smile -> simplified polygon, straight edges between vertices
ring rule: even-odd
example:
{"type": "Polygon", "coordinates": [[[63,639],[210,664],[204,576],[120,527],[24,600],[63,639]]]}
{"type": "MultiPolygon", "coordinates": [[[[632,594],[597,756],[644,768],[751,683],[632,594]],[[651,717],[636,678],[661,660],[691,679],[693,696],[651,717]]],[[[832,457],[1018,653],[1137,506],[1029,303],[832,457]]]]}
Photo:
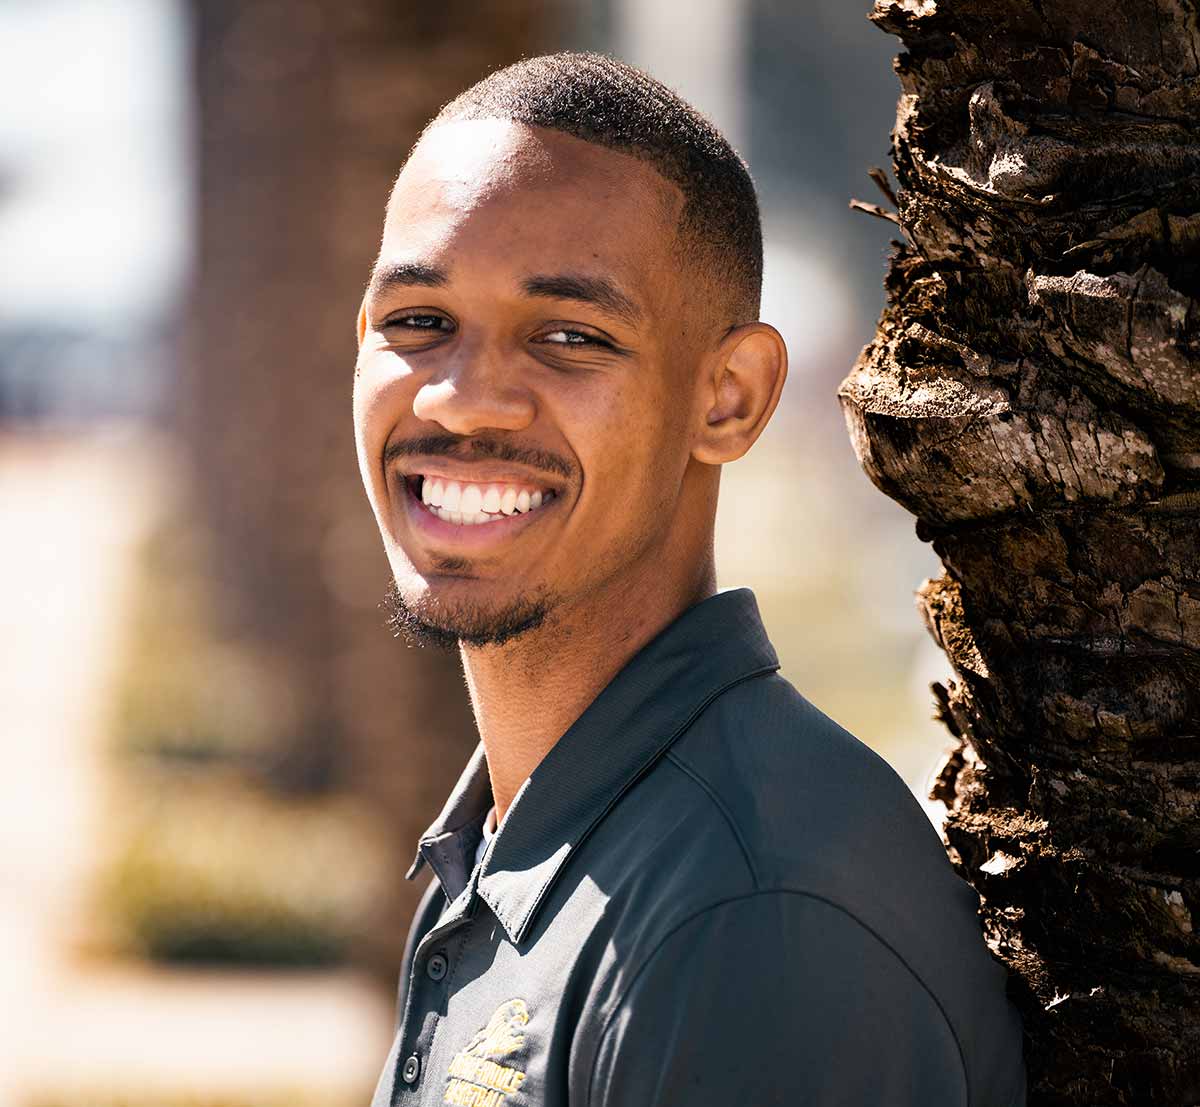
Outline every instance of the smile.
{"type": "Polygon", "coordinates": [[[452,480],[432,475],[415,474],[407,478],[410,490],[433,515],[445,522],[457,526],[473,526],[491,524],[513,516],[529,514],[555,499],[553,490],[520,485],[493,483],[488,484],[452,480]]]}

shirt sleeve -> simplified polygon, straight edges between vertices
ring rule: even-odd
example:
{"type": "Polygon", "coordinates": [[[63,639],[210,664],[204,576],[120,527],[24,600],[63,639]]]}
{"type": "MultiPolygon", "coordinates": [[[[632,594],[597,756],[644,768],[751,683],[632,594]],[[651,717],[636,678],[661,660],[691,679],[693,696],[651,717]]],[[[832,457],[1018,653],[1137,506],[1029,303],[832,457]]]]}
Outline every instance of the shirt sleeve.
{"type": "Polygon", "coordinates": [[[895,953],[849,914],[822,900],[791,892],[763,892],[718,904],[673,930],[640,969],[602,1028],[589,1086],[588,1107],[716,1107],[731,1104],[824,1107],[886,1104],[890,1107],[966,1107],[968,1096],[962,1055],[949,1023],[935,1000],[895,953]]]}

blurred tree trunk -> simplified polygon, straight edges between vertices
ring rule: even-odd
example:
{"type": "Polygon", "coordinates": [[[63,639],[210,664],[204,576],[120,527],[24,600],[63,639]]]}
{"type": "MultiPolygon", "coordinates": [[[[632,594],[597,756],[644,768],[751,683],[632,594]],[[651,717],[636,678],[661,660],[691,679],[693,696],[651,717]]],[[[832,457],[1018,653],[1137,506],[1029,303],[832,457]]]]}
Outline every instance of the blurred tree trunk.
{"type": "Polygon", "coordinates": [[[192,7],[197,101],[197,268],[187,312],[181,430],[194,469],[193,510],[213,539],[226,628],[253,649],[282,691],[273,709],[287,749],[277,774],[294,788],[325,788],[336,782],[364,791],[382,810],[396,843],[395,902],[384,915],[391,957],[398,953],[413,889],[400,879],[421,830],[432,819],[475,739],[456,658],[407,649],[390,638],[379,607],[389,572],[356,467],[350,404],[356,310],[379,240],[388,188],[419,129],[446,100],[493,68],[548,45],[552,0],[422,4],[399,0],[196,0],[192,7]]]}
{"type": "Polygon", "coordinates": [[[941,555],[945,575],[921,588],[918,605],[958,676],[936,692],[942,717],[959,742],[934,790],[950,807],[946,833],[953,857],[982,896],[985,935],[1013,973],[1026,1024],[1031,1104],[1192,1104],[1200,1102],[1200,950],[1194,922],[1200,903],[1200,210],[1200,30],[1193,0],[878,0],[872,18],[907,46],[895,65],[903,87],[892,141],[904,243],[895,243],[880,328],[839,391],[856,451],[875,484],[918,516],[918,533],[941,555]]]}

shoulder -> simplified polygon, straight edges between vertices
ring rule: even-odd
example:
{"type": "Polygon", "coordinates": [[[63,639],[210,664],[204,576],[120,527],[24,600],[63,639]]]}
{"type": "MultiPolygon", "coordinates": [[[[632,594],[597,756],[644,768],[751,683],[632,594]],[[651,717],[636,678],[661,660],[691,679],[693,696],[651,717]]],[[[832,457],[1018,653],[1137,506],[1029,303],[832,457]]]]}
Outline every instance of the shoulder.
{"type": "Polygon", "coordinates": [[[772,674],[745,681],[718,697],[614,811],[611,831],[629,833],[624,855],[630,880],[647,885],[634,919],[641,940],[631,945],[619,977],[623,996],[638,995],[638,974],[652,981],[659,966],[676,963],[671,950],[690,943],[689,963],[706,947],[715,959],[694,971],[722,978],[721,964],[740,950],[795,969],[775,978],[795,996],[815,986],[811,972],[827,983],[840,979],[830,968],[855,961],[876,966],[863,978],[885,983],[890,1002],[922,1010],[928,1034],[946,1033],[972,1082],[1007,1079],[1020,1064],[1020,1025],[1005,996],[1005,971],[987,952],[977,915],[978,897],[952,870],[937,832],[905,784],[885,761],[801,696],[784,678],[772,674]]]}
{"type": "Polygon", "coordinates": [[[811,890],[853,900],[861,896],[861,879],[868,871],[901,869],[908,875],[950,872],[939,837],[909,788],[880,756],[809,702],[782,676],[770,674],[734,687],[719,698],[671,748],[666,757],[704,789],[742,840],[759,888],[801,882],[811,890]]]}
{"type": "Polygon", "coordinates": [[[914,894],[934,899],[930,912],[950,904],[971,920],[977,942],[976,895],[951,869],[939,837],[909,789],[885,761],[806,700],[784,678],[771,673],[742,682],[718,696],[601,821],[587,846],[589,868],[613,869],[605,885],[637,899],[670,926],[700,908],[749,892],[779,889],[802,893],[828,900],[876,929],[892,932],[921,923],[911,917],[914,894]]]}

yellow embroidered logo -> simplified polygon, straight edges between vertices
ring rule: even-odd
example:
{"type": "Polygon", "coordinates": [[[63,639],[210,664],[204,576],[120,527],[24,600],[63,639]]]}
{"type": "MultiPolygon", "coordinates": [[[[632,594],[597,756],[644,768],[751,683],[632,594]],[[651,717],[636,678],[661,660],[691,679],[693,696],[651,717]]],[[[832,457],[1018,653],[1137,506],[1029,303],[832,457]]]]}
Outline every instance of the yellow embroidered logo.
{"type": "Polygon", "coordinates": [[[455,1056],[448,1069],[449,1081],[442,1102],[460,1107],[498,1107],[508,1095],[519,1089],[526,1077],[525,1071],[498,1063],[492,1058],[508,1056],[521,1048],[526,1040],[523,1030],[530,1018],[526,1002],[514,998],[500,1005],[483,1028],[472,1037],[464,1049],[455,1056]]]}

